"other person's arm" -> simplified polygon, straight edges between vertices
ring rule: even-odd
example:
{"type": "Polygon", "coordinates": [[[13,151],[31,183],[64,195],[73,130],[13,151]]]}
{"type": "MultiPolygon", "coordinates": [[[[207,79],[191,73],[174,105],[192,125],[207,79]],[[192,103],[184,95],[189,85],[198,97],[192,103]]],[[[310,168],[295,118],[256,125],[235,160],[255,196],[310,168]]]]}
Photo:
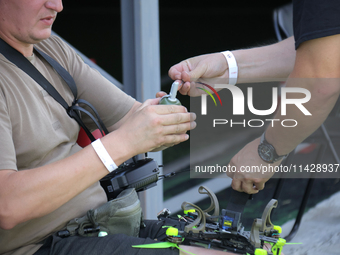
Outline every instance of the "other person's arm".
{"type": "MultiPolygon", "coordinates": [[[[278,43],[266,46],[249,49],[232,51],[236,59],[238,67],[238,83],[249,82],[257,82],[263,79],[267,80],[274,79],[286,79],[292,71],[294,66],[295,57],[294,38],[291,37],[278,43]]],[[[201,90],[190,89],[190,81],[194,81],[200,78],[206,79],[213,78],[220,78],[229,79],[229,71],[227,62],[222,53],[214,53],[210,54],[202,55],[185,60],[171,67],[169,71],[169,76],[174,80],[182,80],[185,82],[179,91],[184,95],[197,96],[201,94],[201,90]]],[[[192,83],[191,86],[195,86],[197,84],[192,83]]]]}

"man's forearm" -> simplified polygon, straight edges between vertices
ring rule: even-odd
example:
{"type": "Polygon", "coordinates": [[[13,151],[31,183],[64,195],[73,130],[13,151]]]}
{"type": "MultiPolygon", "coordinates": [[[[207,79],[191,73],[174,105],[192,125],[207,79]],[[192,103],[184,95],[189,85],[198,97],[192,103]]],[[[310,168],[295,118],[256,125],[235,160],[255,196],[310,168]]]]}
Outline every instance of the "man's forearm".
{"type": "Polygon", "coordinates": [[[239,71],[238,78],[238,83],[257,82],[263,80],[282,79],[286,79],[292,71],[294,66],[295,56],[294,39],[295,38],[291,37],[287,39],[278,43],[266,46],[243,50],[232,51],[237,61],[239,71]]]}
{"type": "Polygon", "coordinates": [[[41,167],[33,169],[17,171],[9,170],[0,170],[0,177],[1,181],[0,194],[1,207],[0,214],[0,227],[9,229],[22,222],[45,215],[53,211],[77,195],[103,177],[108,173],[104,166],[92,148],[89,146],[79,152],[63,160],[41,167]]]}
{"type": "Polygon", "coordinates": [[[141,105],[141,103],[137,101],[136,100],[134,104],[126,115],[116,123],[113,125],[109,127],[108,126],[108,131],[111,132],[118,129],[119,128],[123,125],[132,114],[136,112],[136,111],[141,105]]]}

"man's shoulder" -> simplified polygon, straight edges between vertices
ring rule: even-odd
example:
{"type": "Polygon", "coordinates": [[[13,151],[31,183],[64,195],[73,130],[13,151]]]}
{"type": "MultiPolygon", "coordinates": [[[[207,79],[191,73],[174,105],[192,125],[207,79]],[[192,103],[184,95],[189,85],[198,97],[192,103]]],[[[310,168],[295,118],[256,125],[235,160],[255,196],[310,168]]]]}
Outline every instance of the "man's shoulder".
{"type": "Polygon", "coordinates": [[[62,39],[58,36],[52,34],[49,38],[35,45],[36,48],[42,51],[48,55],[53,58],[67,70],[70,71],[70,69],[74,59],[75,59],[76,55],[71,47],[62,39]]]}
{"type": "Polygon", "coordinates": [[[54,35],[51,35],[49,38],[42,41],[36,44],[35,45],[36,48],[46,52],[46,53],[51,52],[55,52],[59,54],[64,54],[67,49],[66,48],[68,47],[66,43],[58,36],[54,35]]]}

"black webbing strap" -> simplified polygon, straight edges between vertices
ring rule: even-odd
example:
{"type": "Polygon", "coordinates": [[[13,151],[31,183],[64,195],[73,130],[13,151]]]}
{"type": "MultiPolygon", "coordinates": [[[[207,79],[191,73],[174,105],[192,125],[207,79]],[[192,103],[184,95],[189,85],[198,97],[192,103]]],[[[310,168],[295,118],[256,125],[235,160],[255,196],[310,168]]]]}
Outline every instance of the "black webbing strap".
{"type": "Polygon", "coordinates": [[[236,190],[232,190],[230,197],[230,199],[227,205],[226,209],[231,211],[238,212],[242,214],[248,200],[251,199],[252,195],[247,194],[247,193],[235,191],[236,190]]]}
{"type": "Polygon", "coordinates": [[[241,218],[245,207],[247,202],[251,197],[251,196],[253,196],[243,192],[239,192],[234,190],[232,190],[229,201],[227,205],[226,209],[222,209],[222,215],[223,227],[226,221],[228,224],[225,226],[227,231],[228,230],[239,231],[242,226],[241,222],[241,218]]]}
{"type": "Polygon", "coordinates": [[[103,123],[94,107],[90,103],[83,99],[77,99],[77,88],[75,82],[73,78],[59,63],[49,56],[43,52],[35,48],[34,51],[48,62],[56,71],[68,85],[74,97],[72,105],[70,107],[67,103],[57,91],[50,83],[34,66],[31,62],[20,53],[16,50],[10,46],[0,38],[0,53],[2,54],[10,61],[27,74],[34,80],[43,88],[58,102],[64,107],[70,117],[75,119],[77,122],[84,130],[91,141],[94,141],[95,139],[92,134],[82,121],[80,116],[80,112],[87,114],[94,122],[102,134],[103,135],[107,134],[108,131],[103,123]],[[88,106],[93,112],[95,114],[96,118],[88,111],[78,105],[79,104],[84,104],[88,106]]]}

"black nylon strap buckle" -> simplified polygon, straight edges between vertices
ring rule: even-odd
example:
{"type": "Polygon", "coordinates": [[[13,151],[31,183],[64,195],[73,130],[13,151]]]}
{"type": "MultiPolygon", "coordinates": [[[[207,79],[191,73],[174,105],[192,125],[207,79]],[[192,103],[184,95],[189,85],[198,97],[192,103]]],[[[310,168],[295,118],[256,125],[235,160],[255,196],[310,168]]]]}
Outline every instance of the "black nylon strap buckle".
{"type": "Polygon", "coordinates": [[[75,100],[73,101],[71,106],[69,106],[66,110],[67,114],[72,118],[74,118],[74,107],[77,103],[77,99],[73,99],[75,100]]]}

